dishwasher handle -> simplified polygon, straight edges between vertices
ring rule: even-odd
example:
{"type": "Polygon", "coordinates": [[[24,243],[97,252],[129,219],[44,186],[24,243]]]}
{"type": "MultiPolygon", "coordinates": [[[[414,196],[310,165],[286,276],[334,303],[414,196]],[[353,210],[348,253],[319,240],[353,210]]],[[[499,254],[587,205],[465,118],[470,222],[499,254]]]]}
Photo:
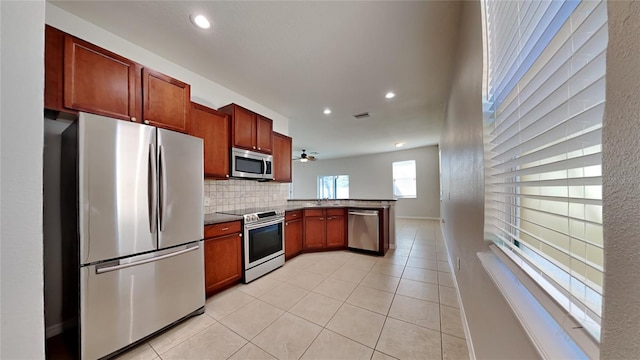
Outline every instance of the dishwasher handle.
{"type": "Polygon", "coordinates": [[[348,214],[350,215],[369,216],[378,216],[378,211],[366,211],[368,212],[360,211],[349,211],[348,214]]]}

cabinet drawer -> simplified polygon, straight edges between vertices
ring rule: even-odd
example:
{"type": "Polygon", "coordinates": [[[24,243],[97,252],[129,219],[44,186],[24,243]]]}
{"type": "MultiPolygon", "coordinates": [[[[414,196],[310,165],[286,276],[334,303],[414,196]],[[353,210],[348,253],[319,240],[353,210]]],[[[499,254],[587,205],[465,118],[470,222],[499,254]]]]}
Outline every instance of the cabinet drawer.
{"type": "Polygon", "coordinates": [[[304,211],[304,215],[305,217],[312,216],[324,216],[324,210],[322,209],[305,209],[304,211]]]}
{"type": "Polygon", "coordinates": [[[343,208],[332,208],[330,209],[326,209],[326,212],[327,216],[344,216],[345,212],[345,209],[343,208]]]}
{"type": "Polygon", "coordinates": [[[302,217],[302,210],[297,210],[295,211],[289,211],[285,212],[285,220],[289,221],[290,220],[301,219],[302,217]]]}
{"type": "Polygon", "coordinates": [[[229,222],[205,226],[204,233],[205,239],[226,235],[228,234],[241,232],[241,221],[235,221],[233,222],[229,222]]]}

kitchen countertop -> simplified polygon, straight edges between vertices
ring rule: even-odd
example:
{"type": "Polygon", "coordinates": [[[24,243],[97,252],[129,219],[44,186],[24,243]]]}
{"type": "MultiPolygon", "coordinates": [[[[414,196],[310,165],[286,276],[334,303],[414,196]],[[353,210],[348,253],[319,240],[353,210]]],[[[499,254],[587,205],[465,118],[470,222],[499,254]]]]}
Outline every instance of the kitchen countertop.
{"type": "MultiPolygon", "coordinates": [[[[390,204],[381,204],[385,202],[397,201],[392,199],[350,199],[328,200],[323,200],[318,204],[318,199],[291,199],[287,205],[262,208],[258,209],[254,208],[245,210],[250,213],[260,210],[264,211],[273,210],[295,211],[298,210],[320,208],[366,208],[376,209],[383,208],[389,208],[390,204]]],[[[205,214],[204,221],[204,225],[210,225],[233,221],[243,220],[243,216],[218,212],[216,213],[205,214]]],[[[243,212],[238,210],[233,210],[233,212],[243,212]]]]}
{"type": "Polygon", "coordinates": [[[243,220],[243,217],[241,216],[227,214],[215,213],[211,213],[209,214],[205,214],[204,219],[204,225],[210,225],[227,222],[234,221],[243,220]]]}

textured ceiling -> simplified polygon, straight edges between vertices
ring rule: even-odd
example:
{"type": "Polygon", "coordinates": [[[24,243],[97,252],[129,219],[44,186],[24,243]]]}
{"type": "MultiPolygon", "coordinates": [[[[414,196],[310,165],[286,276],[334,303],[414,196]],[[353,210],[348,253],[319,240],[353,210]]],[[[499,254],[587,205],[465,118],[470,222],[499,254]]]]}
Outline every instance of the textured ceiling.
{"type": "Polygon", "coordinates": [[[437,144],[444,115],[444,104],[449,90],[460,6],[458,1],[118,1],[52,1],[55,5],[247,97],[289,118],[289,134],[294,140],[294,155],[298,155],[301,149],[318,152],[319,159],[392,151],[395,142],[406,142],[406,148],[437,144]],[[189,15],[196,12],[205,13],[214,24],[210,31],[197,30],[190,24],[189,15]],[[371,117],[358,120],[351,115],[369,111],[371,117]],[[398,96],[390,100],[383,98],[388,90],[394,91],[398,96]],[[326,106],[334,111],[328,116],[321,113],[326,106]]]}

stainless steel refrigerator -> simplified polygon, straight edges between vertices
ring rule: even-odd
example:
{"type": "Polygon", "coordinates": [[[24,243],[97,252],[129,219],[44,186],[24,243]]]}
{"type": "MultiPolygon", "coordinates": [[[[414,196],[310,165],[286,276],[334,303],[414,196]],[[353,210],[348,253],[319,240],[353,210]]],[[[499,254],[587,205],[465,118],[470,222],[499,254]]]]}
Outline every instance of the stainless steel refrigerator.
{"type": "Polygon", "coordinates": [[[113,353],[179,320],[202,311],[205,304],[203,252],[203,147],[201,139],[184,134],[81,112],[79,118],[62,135],[62,194],[67,200],[62,216],[67,223],[68,236],[76,236],[77,246],[74,250],[78,260],[80,356],[83,360],[100,358],[113,353]]]}

